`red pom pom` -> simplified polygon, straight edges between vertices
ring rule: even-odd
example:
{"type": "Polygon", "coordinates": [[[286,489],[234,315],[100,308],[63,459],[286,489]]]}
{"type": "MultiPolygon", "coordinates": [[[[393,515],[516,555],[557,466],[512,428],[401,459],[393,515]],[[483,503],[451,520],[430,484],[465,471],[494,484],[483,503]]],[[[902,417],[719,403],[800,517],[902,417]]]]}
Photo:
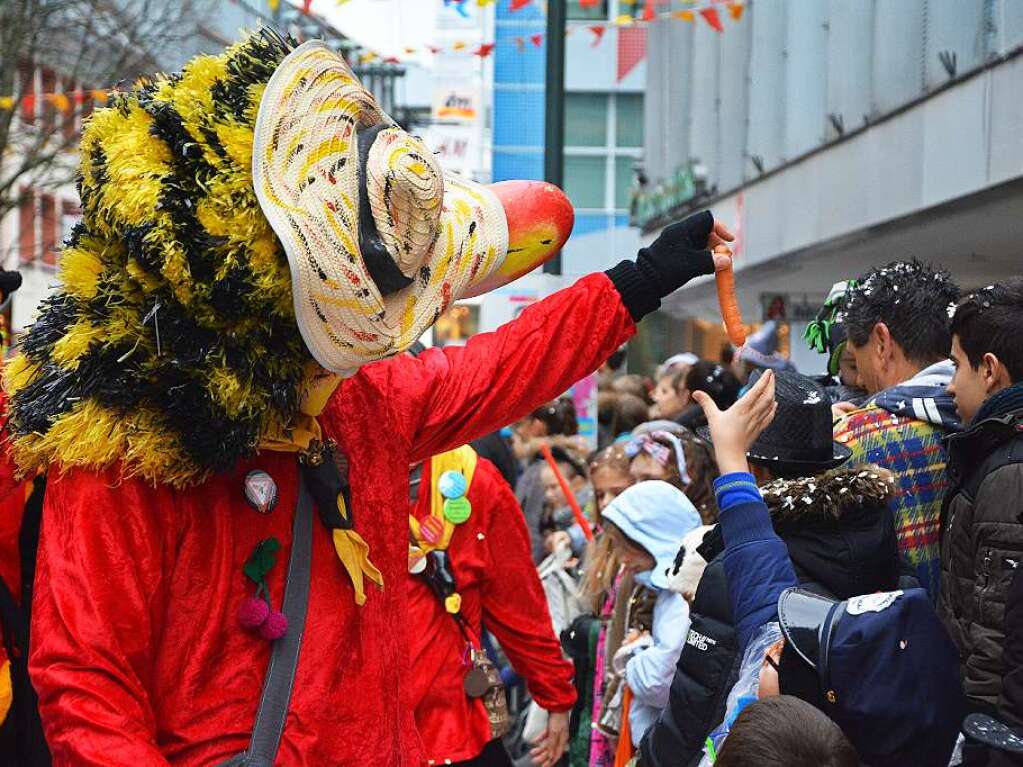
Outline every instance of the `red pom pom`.
{"type": "Polygon", "coordinates": [[[283,613],[276,611],[271,611],[265,621],[259,628],[260,635],[265,639],[272,641],[281,638],[286,634],[288,627],[288,621],[286,617],[283,613]]]}
{"type": "Polygon", "coordinates": [[[247,598],[242,602],[238,612],[238,619],[240,624],[247,629],[254,629],[259,627],[265,623],[270,615],[270,608],[264,600],[256,596],[252,596],[247,598]]]}

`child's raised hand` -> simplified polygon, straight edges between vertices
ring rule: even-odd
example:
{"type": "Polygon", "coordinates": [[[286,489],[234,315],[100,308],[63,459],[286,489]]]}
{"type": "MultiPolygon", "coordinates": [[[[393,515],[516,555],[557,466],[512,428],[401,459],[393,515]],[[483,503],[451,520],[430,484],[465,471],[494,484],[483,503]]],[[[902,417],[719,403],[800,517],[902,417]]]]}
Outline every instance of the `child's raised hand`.
{"type": "Polygon", "coordinates": [[[749,471],[746,456],[748,449],[773,419],[777,406],[775,400],[775,381],[773,372],[769,370],[730,408],[722,412],[707,394],[701,391],[693,392],[693,398],[703,408],[708,424],[719,469],[722,474],[740,471],[749,471]]]}

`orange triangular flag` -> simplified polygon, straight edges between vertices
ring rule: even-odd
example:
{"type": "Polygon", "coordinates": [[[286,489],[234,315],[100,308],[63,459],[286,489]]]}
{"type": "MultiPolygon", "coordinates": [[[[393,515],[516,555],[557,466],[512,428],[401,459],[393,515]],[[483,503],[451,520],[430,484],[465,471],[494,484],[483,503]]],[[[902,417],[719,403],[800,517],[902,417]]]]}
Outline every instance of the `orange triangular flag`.
{"type": "Polygon", "coordinates": [[[695,18],[693,11],[687,10],[673,12],[672,17],[675,19],[683,20],[689,22],[693,22],[695,18]]]}
{"type": "Polygon", "coordinates": [[[736,21],[740,20],[743,14],[745,6],[741,3],[731,3],[728,7],[731,18],[736,21]]]}

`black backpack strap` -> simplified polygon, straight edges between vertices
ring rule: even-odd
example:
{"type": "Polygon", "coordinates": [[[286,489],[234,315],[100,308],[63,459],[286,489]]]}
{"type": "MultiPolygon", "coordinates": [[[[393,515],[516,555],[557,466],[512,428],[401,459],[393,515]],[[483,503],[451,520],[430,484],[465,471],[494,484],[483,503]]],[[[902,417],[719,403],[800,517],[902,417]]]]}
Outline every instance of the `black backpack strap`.
{"type": "Polygon", "coordinates": [[[311,576],[313,501],[306,480],[304,471],[299,471],[299,495],[293,526],[293,537],[282,611],[288,621],[288,632],[274,643],[248,751],[222,763],[222,767],[272,767],[279,747],[290,702],[306,620],[311,576]]]}

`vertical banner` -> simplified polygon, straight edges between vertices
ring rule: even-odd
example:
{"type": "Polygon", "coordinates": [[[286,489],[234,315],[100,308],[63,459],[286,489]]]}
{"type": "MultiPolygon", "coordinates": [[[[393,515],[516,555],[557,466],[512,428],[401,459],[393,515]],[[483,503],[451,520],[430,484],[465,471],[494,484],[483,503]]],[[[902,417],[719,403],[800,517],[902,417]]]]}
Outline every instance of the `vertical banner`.
{"type": "Polygon", "coordinates": [[[577,382],[571,387],[570,392],[576,410],[580,436],[584,437],[588,441],[591,452],[596,450],[598,445],[597,412],[598,396],[598,374],[595,372],[577,382]]]}

